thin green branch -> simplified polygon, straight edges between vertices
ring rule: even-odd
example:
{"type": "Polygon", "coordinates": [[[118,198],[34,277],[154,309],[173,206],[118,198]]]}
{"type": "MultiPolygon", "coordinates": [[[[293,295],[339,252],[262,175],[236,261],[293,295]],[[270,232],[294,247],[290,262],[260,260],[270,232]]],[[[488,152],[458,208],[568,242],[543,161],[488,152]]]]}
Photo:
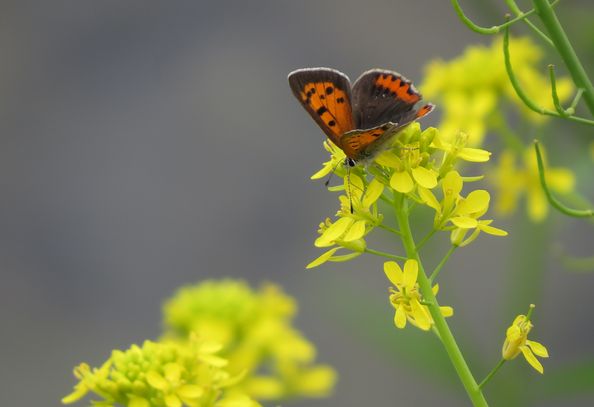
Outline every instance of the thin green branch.
{"type": "Polygon", "coordinates": [[[500,25],[489,27],[481,27],[476,24],[469,18],[465,14],[460,5],[458,0],[450,0],[456,12],[463,23],[472,30],[480,34],[487,35],[491,35],[499,33],[503,29],[508,27],[513,24],[517,22],[525,19],[536,12],[534,9],[527,12],[519,14],[518,16],[513,19],[509,20],[504,23],[500,25]]]}
{"type": "Polygon", "coordinates": [[[570,106],[566,109],[562,108],[558,95],[556,85],[556,77],[554,68],[554,64],[549,64],[549,72],[551,85],[552,97],[555,108],[560,115],[566,118],[575,114],[575,110],[584,92],[583,88],[578,89],[574,98],[570,106]]]}
{"type": "Polygon", "coordinates": [[[416,248],[417,253],[426,243],[437,231],[437,229],[433,228],[418,244],[416,248]]]}
{"type": "Polygon", "coordinates": [[[554,106],[557,111],[561,116],[566,117],[571,116],[576,110],[571,111],[570,109],[565,109],[562,107],[558,96],[556,84],[556,79],[554,65],[552,64],[548,64],[551,87],[551,90],[554,106]]]}
{"type": "Polygon", "coordinates": [[[379,226],[378,227],[396,235],[400,236],[401,234],[401,232],[396,229],[381,223],[377,225],[379,226]]]}
{"type": "Polygon", "coordinates": [[[440,272],[443,267],[457,248],[459,246],[452,245],[444,257],[436,267],[429,278],[429,281],[433,284],[440,272]]]}
{"type": "Polygon", "coordinates": [[[431,304],[428,308],[434,322],[434,326],[451,361],[474,407],[488,407],[488,404],[471,371],[467,364],[445,319],[440,310],[439,305],[432,290],[431,283],[426,274],[415,244],[410,226],[408,214],[408,202],[404,194],[394,192],[395,196],[395,213],[399,227],[402,233],[402,242],[409,258],[416,260],[418,264],[418,274],[417,281],[424,299],[431,304]]]}
{"type": "Polygon", "coordinates": [[[492,378],[503,365],[506,361],[507,360],[502,358],[479,385],[479,388],[483,388],[486,383],[492,378]]]}
{"type": "Polygon", "coordinates": [[[539,142],[535,139],[534,145],[538,168],[540,180],[541,185],[550,204],[555,208],[561,212],[569,216],[582,218],[594,216],[594,210],[592,209],[579,210],[570,208],[564,205],[553,196],[548,187],[546,182],[545,175],[544,165],[542,155],[540,149],[539,142]]]}
{"type": "Polygon", "coordinates": [[[540,114],[562,118],[573,121],[594,126],[594,120],[591,120],[574,116],[563,116],[557,112],[545,108],[540,106],[527,95],[521,86],[516,76],[512,67],[509,46],[509,30],[506,26],[504,30],[503,49],[505,66],[510,82],[516,93],[528,108],[540,114]]]}
{"type": "Polygon", "coordinates": [[[567,68],[577,88],[584,88],[584,100],[593,118],[594,116],[594,87],[570,42],[550,3],[546,0],[532,0],[534,7],[556,48],[567,68]]]}
{"type": "Polygon", "coordinates": [[[365,253],[372,254],[377,256],[386,258],[394,260],[408,260],[408,258],[404,256],[393,255],[393,254],[376,250],[367,248],[364,251],[365,253]]]}
{"type": "MultiPolygon", "coordinates": [[[[524,21],[529,27],[549,45],[554,48],[554,45],[551,39],[527,18],[524,21]]],[[[523,13],[514,0],[506,0],[507,5],[516,16],[523,14],[523,13]]],[[[552,3],[552,5],[557,4],[558,0],[552,3]]]]}

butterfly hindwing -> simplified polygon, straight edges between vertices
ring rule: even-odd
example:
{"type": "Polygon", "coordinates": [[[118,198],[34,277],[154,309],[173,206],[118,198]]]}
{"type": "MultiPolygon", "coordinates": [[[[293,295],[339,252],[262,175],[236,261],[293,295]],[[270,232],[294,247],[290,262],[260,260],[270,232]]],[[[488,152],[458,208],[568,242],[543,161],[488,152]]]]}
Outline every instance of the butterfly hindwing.
{"type": "Polygon", "coordinates": [[[357,161],[362,162],[367,161],[373,158],[380,152],[389,147],[390,144],[402,129],[412,122],[430,113],[434,108],[434,104],[426,104],[417,110],[413,109],[401,116],[401,122],[397,123],[388,122],[370,129],[362,130],[357,129],[346,133],[341,137],[339,146],[344,151],[346,155],[357,161]]]}
{"type": "Polygon", "coordinates": [[[384,123],[391,122],[400,124],[407,120],[416,103],[423,98],[410,81],[403,76],[393,71],[374,69],[362,74],[353,85],[353,115],[356,128],[361,129],[366,129],[378,126],[384,123]]]}
{"type": "Polygon", "coordinates": [[[328,68],[306,68],[291,72],[288,77],[289,83],[294,95],[331,140],[338,145],[343,134],[354,128],[351,103],[351,86],[348,77],[338,71],[328,68]]]}

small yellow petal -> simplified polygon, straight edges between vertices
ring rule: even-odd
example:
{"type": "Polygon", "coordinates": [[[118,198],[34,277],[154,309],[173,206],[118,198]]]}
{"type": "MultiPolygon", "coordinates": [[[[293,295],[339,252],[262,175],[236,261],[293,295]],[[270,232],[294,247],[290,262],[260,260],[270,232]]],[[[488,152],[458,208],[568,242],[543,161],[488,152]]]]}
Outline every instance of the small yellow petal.
{"type": "Polygon", "coordinates": [[[442,315],[445,317],[449,317],[453,316],[454,312],[453,308],[449,306],[440,306],[440,310],[442,315]]]}
{"type": "Polygon", "coordinates": [[[470,193],[467,198],[460,202],[457,208],[457,213],[464,214],[471,214],[484,212],[488,208],[490,199],[490,194],[485,190],[475,190],[470,193]]]}
{"type": "Polygon", "coordinates": [[[530,347],[534,354],[540,357],[548,358],[549,356],[548,351],[545,346],[536,341],[526,340],[526,344],[530,347]]]}
{"type": "Polygon", "coordinates": [[[185,400],[189,400],[196,399],[200,398],[204,393],[204,389],[196,385],[186,384],[179,387],[177,391],[178,395],[185,400]]]}
{"type": "Polygon", "coordinates": [[[403,271],[397,263],[393,261],[389,261],[384,263],[384,271],[387,277],[394,285],[398,287],[402,285],[404,280],[403,271]]]}
{"type": "Polygon", "coordinates": [[[165,365],[163,369],[165,377],[169,382],[175,382],[179,381],[180,378],[182,373],[182,368],[179,364],[175,363],[169,363],[165,365]]]}
{"type": "Polygon", "coordinates": [[[149,401],[143,398],[137,397],[131,397],[128,402],[127,406],[130,407],[150,407],[150,405],[149,401]]]}
{"type": "Polygon", "coordinates": [[[353,223],[354,223],[354,219],[347,217],[342,217],[335,222],[326,229],[322,235],[318,238],[314,244],[318,247],[325,247],[325,245],[330,244],[342,236],[353,223]]]}
{"type": "Polygon", "coordinates": [[[164,397],[165,405],[168,407],[182,407],[182,403],[178,396],[174,394],[169,394],[164,397]]]}
{"type": "Polygon", "coordinates": [[[366,220],[359,220],[354,223],[348,230],[347,232],[341,240],[348,242],[356,240],[361,238],[364,236],[366,228],[366,220]]]}
{"type": "Polygon", "coordinates": [[[328,161],[328,162],[324,164],[323,168],[318,171],[309,178],[312,180],[314,180],[322,178],[329,174],[332,170],[334,166],[334,164],[332,161],[328,161]]]}
{"type": "Polygon", "coordinates": [[[542,365],[537,359],[532,352],[527,346],[523,346],[522,345],[521,350],[527,362],[536,370],[543,375],[544,369],[542,365]]]}
{"type": "Polygon", "coordinates": [[[400,172],[394,172],[390,180],[390,186],[399,192],[404,193],[408,193],[412,191],[414,187],[414,182],[410,175],[405,170],[400,172]]]}
{"type": "Polygon", "coordinates": [[[439,214],[441,211],[441,207],[437,199],[433,193],[428,189],[427,189],[420,186],[418,188],[418,192],[421,199],[426,205],[432,208],[438,212],[439,214]]]}
{"type": "Polygon", "coordinates": [[[479,225],[476,219],[464,216],[455,216],[457,217],[450,218],[451,222],[457,227],[463,229],[470,229],[475,228],[479,225]]]}
{"type": "Polygon", "coordinates": [[[160,390],[166,390],[169,386],[169,382],[158,373],[154,371],[149,371],[146,375],[146,379],[149,385],[154,388],[160,390]]]}
{"type": "Polygon", "coordinates": [[[417,167],[412,169],[412,175],[416,182],[421,186],[428,189],[431,189],[437,186],[437,174],[435,171],[422,167],[417,167]]]}
{"type": "Polygon", "coordinates": [[[504,230],[487,225],[480,222],[478,224],[478,228],[485,233],[497,236],[507,236],[508,232],[504,231],[504,230]]]}
{"type": "Polygon", "coordinates": [[[363,198],[361,203],[364,208],[368,208],[379,199],[384,189],[384,185],[378,181],[374,178],[367,187],[363,198]]]}
{"type": "Polygon", "coordinates": [[[404,266],[403,281],[403,285],[406,289],[411,290],[413,289],[416,283],[418,274],[418,264],[416,260],[410,259],[405,262],[404,266]]]}
{"type": "Polygon", "coordinates": [[[418,301],[413,299],[410,302],[413,317],[416,323],[419,328],[426,331],[430,329],[431,325],[431,321],[429,313],[426,311],[426,307],[422,306],[418,301]]]}
{"type": "Polygon", "coordinates": [[[463,181],[461,177],[458,172],[454,171],[449,171],[445,176],[443,180],[442,185],[443,191],[445,196],[457,197],[461,191],[463,186],[463,181]]]}
{"type": "Polygon", "coordinates": [[[473,148],[462,148],[458,155],[458,157],[466,161],[473,162],[485,162],[489,160],[491,153],[485,150],[473,148]]]}
{"type": "Polygon", "coordinates": [[[320,256],[311,262],[306,266],[306,269],[308,269],[316,267],[328,261],[334,254],[340,248],[334,248],[324,253],[320,256]]]}
{"type": "Polygon", "coordinates": [[[404,307],[400,306],[396,309],[394,320],[396,327],[401,328],[399,329],[405,328],[407,319],[406,314],[404,307]]]}

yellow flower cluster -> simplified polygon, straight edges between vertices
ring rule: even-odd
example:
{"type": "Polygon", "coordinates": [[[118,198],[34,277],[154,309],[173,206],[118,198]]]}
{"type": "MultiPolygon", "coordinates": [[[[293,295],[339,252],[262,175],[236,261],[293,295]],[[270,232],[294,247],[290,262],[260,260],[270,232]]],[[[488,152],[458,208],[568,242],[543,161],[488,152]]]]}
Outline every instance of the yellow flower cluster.
{"type": "MultiPolygon", "coordinates": [[[[500,103],[507,101],[515,104],[526,118],[536,124],[546,120],[546,116],[540,115],[528,109],[517,96],[509,81],[505,68],[502,49],[502,40],[498,37],[490,46],[478,45],[468,47],[462,55],[450,61],[435,60],[426,66],[425,80],[421,86],[424,96],[440,105],[443,115],[439,128],[444,139],[451,140],[461,131],[470,135],[470,145],[480,145],[488,129],[491,116],[502,108],[500,103]]],[[[513,58],[514,71],[526,92],[535,102],[546,108],[553,109],[549,79],[538,65],[542,57],[542,52],[529,37],[511,39],[510,44],[510,52],[513,58]]],[[[573,86],[568,77],[557,78],[557,92],[561,101],[566,100],[571,94],[573,86]]]]}
{"type": "Polygon", "coordinates": [[[259,400],[280,400],[295,397],[319,397],[327,395],[332,389],[336,380],[336,373],[330,366],[314,364],[316,353],[314,345],[292,326],[297,304],[276,285],[266,284],[257,291],[252,290],[246,283],[236,280],[207,281],[197,285],[182,288],[164,305],[164,323],[166,330],[165,338],[184,342],[194,331],[222,344],[221,355],[229,361],[228,370],[233,374],[244,374],[245,378],[234,387],[259,400]]]}
{"type": "Polygon", "coordinates": [[[232,376],[225,368],[227,360],[216,355],[221,348],[220,344],[202,341],[193,336],[186,345],[168,342],[158,343],[147,341],[141,346],[134,345],[125,351],[114,350],[110,358],[99,368],[92,369],[84,363],[75,368],[74,372],[79,381],[73,393],[63,398],[62,402],[68,404],[79,400],[91,391],[103,399],[92,403],[96,405],[111,406],[117,404],[129,407],[180,407],[184,406],[195,407],[256,407],[260,404],[240,392],[236,391],[227,395],[226,390],[235,384],[242,376],[232,376]]]}
{"type": "MultiPolygon", "coordinates": [[[[426,331],[430,329],[434,322],[426,305],[422,304],[422,296],[419,291],[419,287],[417,283],[418,269],[418,265],[417,261],[413,259],[408,259],[404,265],[404,271],[397,263],[392,261],[384,263],[384,271],[388,279],[393,284],[395,288],[390,288],[390,302],[395,309],[394,324],[400,329],[405,328],[407,321],[419,328],[426,331]]],[[[453,315],[453,308],[446,306],[441,306],[440,311],[444,317],[449,317],[453,315]]],[[[440,287],[436,284],[433,288],[433,294],[437,295],[440,287]]]]}
{"type": "MultiPolygon", "coordinates": [[[[495,208],[500,214],[508,215],[516,211],[521,196],[526,195],[527,210],[530,219],[535,222],[543,221],[546,217],[549,209],[548,203],[540,182],[536,157],[532,148],[528,148],[519,160],[516,153],[510,150],[504,150],[500,156],[498,165],[489,175],[488,179],[495,187],[497,200],[495,208]]],[[[546,160],[545,162],[545,171],[548,189],[557,193],[566,194],[572,192],[574,188],[575,180],[573,173],[568,169],[560,167],[554,168],[546,168],[546,160]]],[[[541,145],[541,151],[545,160],[544,150],[541,145]]]]}
{"type": "Polygon", "coordinates": [[[385,227],[382,223],[383,217],[378,208],[379,200],[391,201],[391,197],[382,195],[386,189],[404,194],[416,202],[436,209],[435,229],[452,231],[452,242],[459,246],[465,246],[474,240],[481,231],[503,237],[507,232],[489,226],[492,220],[479,219],[487,211],[490,198],[489,193],[483,190],[473,191],[466,198],[461,195],[463,179],[454,169],[459,160],[470,162],[484,162],[489,160],[490,153],[481,149],[467,147],[468,137],[465,133],[460,133],[450,142],[443,139],[436,128],[421,129],[420,124],[413,123],[400,132],[391,145],[377,156],[367,169],[374,176],[369,181],[363,169],[359,166],[350,169],[350,173],[344,170],[344,153],[326,142],[325,147],[331,154],[331,158],[313,178],[317,179],[325,176],[335,168],[340,168],[345,185],[334,189],[346,192],[339,197],[341,205],[336,220],[327,219],[320,224],[315,247],[331,248],[309,264],[307,268],[316,267],[328,261],[338,262],[351,260],[367,250],[365,236],[377,227],[385,227]],[[443,198],[441,203],[431,190],[442,184],[443,198]],[[340,250],[348,250],[347,254],[336,254],[340,250]]]}

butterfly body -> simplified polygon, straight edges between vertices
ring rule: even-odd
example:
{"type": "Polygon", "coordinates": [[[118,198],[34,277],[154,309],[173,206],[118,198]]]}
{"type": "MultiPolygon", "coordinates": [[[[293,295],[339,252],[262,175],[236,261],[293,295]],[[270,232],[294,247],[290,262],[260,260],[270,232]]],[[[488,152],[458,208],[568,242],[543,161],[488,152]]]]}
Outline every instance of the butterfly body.
{"type": "Polygon", "coordinates": [[[400,130],[417,119],[424,116],[433,110],[432,103],[415,110],[415,105],[422,99],[421,95],[405,77],[393,71],[373,69],[363,73],[352,86],[348,77],[339,71],[329,68],[306,68],[291,72],[288,77],[289,83],[294,95],[333,143],[343,151],[351,163],[367,163],[388,146],[400,130]]]}

